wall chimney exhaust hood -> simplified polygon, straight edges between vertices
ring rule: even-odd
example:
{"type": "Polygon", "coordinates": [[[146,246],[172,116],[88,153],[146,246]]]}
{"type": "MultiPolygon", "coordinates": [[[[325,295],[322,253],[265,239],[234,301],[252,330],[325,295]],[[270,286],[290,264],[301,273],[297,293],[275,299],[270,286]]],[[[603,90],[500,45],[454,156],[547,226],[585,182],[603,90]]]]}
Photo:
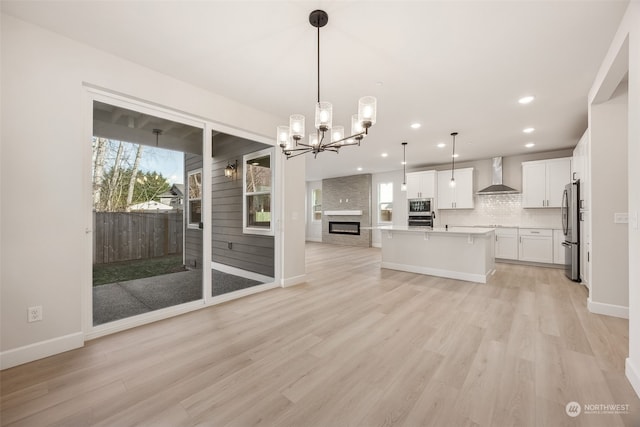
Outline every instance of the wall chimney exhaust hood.
{"type": "Polygon", "coordinates": [[[502,162],[502,157],[496,157],[492,159],[492,185],[489,186],[477,192],[478,195],[487,195],[510,194],[515,194],[519,193],[519,191],[505,185],[503,185],[502,162]]]}

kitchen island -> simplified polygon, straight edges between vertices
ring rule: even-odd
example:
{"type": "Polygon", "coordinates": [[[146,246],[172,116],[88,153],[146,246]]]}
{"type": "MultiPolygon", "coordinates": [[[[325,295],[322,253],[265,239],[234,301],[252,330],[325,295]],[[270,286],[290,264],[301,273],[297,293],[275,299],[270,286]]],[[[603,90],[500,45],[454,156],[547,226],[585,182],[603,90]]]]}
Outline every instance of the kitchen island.
{"type": "Polygon", "coordinates": [[[381,231],[382,262],[381,267],[391,269],[455,279],[481,283],[486,283],[488,278],[495,270],[494,248],[495,240],[495,230],[491,228],[483,228],[459,227],[439,228],[396,226],[382,226],[381,231]]]}

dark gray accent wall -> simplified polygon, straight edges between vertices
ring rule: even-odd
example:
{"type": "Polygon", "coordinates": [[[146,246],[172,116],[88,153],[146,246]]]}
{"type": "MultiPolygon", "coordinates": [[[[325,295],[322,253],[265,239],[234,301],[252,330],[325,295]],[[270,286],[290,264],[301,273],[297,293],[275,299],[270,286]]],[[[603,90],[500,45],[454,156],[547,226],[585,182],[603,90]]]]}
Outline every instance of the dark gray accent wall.
{"type": "Polygon", "coordinates": [[[187,223],[188,219],[186,219],[188,204],[187,196],[188,192],[188,181],[187,177],[189,173],[194,170],[201,169],[203,164],[203,159],[201,155],[185,153],[185,173],[184,179],[185,185],[185,197],[184,201],[185,217],[185,265],[189,268],[202,268],[203,260],[203,233],[202,229],[188,228],[187,223]]]}
{"type": "Polygon", "coordinates": [[[211,184],[212,198],[212,255],[213,261],[272,277],[274,277],[274,237],[250,234],[244,234],[242,229],[243,201],[243,155],[258,151],[270,147],[261,143],[225,134],[216,134],[213,138],[212,180],[211,184]],[[235,179],[230,179],[224,176],[224,170],[228,163],[233,163],[238,160],[238,169],[235,179]]]}
{"type": "Polygon", "coordinates": [[[322,180],[322,188],[323,200],[322,207],[323,211],[322,220],[322,242],[341,245],[371,247],[371,230],[362,227],[371,227],[371,197],[372,177],[371,173],[358,175],[326,179],[322,180]],[[329,221],[360,221],[360,235],[352,235],[330,234],[328,230],[329,221]],[[362,216],[329,216],[323,213],[329,210],[362,210],[362,216]]]}

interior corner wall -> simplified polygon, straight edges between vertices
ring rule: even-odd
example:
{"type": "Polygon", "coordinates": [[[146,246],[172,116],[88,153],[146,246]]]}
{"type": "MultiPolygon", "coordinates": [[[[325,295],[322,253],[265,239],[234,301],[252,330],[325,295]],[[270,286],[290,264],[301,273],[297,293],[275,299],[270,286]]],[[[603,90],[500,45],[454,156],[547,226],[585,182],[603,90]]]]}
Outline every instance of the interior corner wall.
{"type": "MultiPolygon", "coordinates": [[[[640,228],[636,220],[640,214],[640,145],[640,77],[640,2],[631,1],[596,77],[588,98],[590,111],[593,107],[594,100],[604,85],[610,72],[615,66],[616,58],[619,54],[622,46],[628,39],[628,101],[627,124],[628,175],[626,179],[628,183],[628,210],[630,219],[628,229],[628,257],[629,261],[628,272],[629,356],[626,361],[626,375],[637,394],[640,396],[640,262],[640,228]]],[[[598,157],[592,150],[592,174],[597,166],[593,163],[598,157]]],[[[601,225],[593,221],[592,226],[594,232],[601,225]]],[[[596,178],[592,176],[592,182],[595,183],[596,178]]],[[[618,167],[621,163],[617,163],[613,168],[618,167]]],[[[592,200],[597,203],[595,196],[592,200]]]]}
{"type": "MultiPolygon", "coordinates": [[[[90,199],[90,141],[86,134],[90,122],[85,83],[136,99],[256,135],[262,135],[266,141],[281,119],[99,50],[2,13],[1,30],[2,142],[0,228],[2,261],[0,300],[0,366],[4,368],[81,346],[84,342],[82,294],[90,291],[90,265],[83,265],[91,240],[89,219],[90,199]],[[27,306],[43,306],[43,321],[27,323],[27,306]]],[[[289,180],[302,186],[291,195],[304,201],[304,167],[286,171],[289,180]]],[[[304,246],[304,226],[302,221],[300,234],[286,239],[295,252],[298,237],[304,246]]],[[[304,263],[295,257],[284,260],[286,268],[304,269],[304,263]],[[298,264],[289,268],[289,262],[298,264]]]]}
{"type": "Polygon", "coordinates": [[[628,245],[628,229],[627,224],[614,223],[614,213],[628,213],[627,159],[628,155],[627,139],[628,127],[628,98],[625,85],[622,91],[618,93],[609,101],[591,106],[590,124],[592,179],[591,194],[592,200],[591,216],[593,225],[591,250],[592,270],[590,293],[590,304],[628,308],[629,259],[627,255],[628,245]]]}
{"type": "MultiPolygon", "coordinates": [[[[392,225],[399,226],[407,226],[408,222],[408,205],[406,195],[406,191],[402,191],[401,187],[404,180],[404,174],[401,169],[396,171],[373,174],[372,177],[371,195],[372,203],[371,223],[373,227],[381,225],[389,225],[379,223],[378,211],[379,201],[379,184],[389,182],[393,183],[393,200],[392,225]]],[[[371,238],[373,247],[381,247],[381,231],[377,229],[373,229],[371,238]]]]}
{"type": "Polygon", "coordinates": [[[640,14],[640,2],[631,2],[627,14],[629,33],[628,110],[628,166],[629,171],[628,180],[629,185],[628,194],[628,207],[631,220],[629,226],[628,238],[629,242],[629,355],[626,365],[626,373],[636,392],[640,397],[640,262],[640,217],[640,155],[640,14]]]}
{"type": "Polygon", "coordinates": [[[283,257],[282,280],[283,286],[290,286],[304,282],[306,278],[305,267],[305,201],[306,183],[304,178],[306,169],[305,156],[287,159],[276,149],[277,155],[281,156],[281,160],[284,165],[283,186],[282,194],[286,195],[284,200],[281,230],[283,237],[283,257]]]}

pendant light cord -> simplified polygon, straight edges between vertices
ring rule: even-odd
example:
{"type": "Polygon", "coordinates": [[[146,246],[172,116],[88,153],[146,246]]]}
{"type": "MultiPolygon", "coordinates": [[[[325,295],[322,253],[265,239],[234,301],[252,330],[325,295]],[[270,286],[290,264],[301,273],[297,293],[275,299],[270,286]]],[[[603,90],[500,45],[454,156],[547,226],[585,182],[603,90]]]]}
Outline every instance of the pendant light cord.
{"type": "Polygon", "coordinates": [[[317,27],[317,102],[320,103],[320,27],[317,27]]]}
{"type": "Polygon", "coordinates": [[[452,133],[453,139],[453,143],[452,162],[452,181],[454,180],[454,176],[455,160],[455,138],[457,133],[455,131],[454,133],[452,133]]]}

